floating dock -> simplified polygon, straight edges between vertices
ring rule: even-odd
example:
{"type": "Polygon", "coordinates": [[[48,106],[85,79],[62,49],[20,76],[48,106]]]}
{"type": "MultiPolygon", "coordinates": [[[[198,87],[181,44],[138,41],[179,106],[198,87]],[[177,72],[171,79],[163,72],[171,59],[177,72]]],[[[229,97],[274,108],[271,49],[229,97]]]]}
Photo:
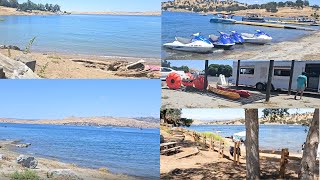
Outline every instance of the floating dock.
{"type": "Polygon", "coordinates": [[[310,28],[297,26],[287,25],[283,24],[267,23],[255,22],[241,21],[237,21],[233,23],[235,24],[239,24],[255,26],[259,26],[268,27],[276,28],[293,29],[309,31],[317,31],[317,29],[310,28]]]}
{"type": "Polygon", "coordinates": [[[316,23],[305,22],[301,22],[287,21],[277,21],[267,20],[269,21],[265,21],[271,23],[286,24],[303,25],[301,26],[320,26],[320,24],[316,23]]]}

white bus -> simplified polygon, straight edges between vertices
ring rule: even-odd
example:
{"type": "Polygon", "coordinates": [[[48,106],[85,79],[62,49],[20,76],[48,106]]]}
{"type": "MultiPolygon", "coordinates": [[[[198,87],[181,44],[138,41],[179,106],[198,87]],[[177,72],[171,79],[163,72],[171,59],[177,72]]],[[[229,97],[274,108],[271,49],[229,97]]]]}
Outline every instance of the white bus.
{"type": "MultiPolygon", "coordinates": [[[[257,90],[261,91],[265,89],[268,78],[268,74],[269,66],[270,61],[248,61],[244,60],[240,62],[240,66],[239,85],[242,85],[256,87],[257,90]]],[[[301,72],[306,72],[308,77],[307,86],[306,90],[309,91],[320,92],[320,61],[295,61],[294,71],[292,83],[292,90],[296,90],[297,81],[297,77],[303,73],[301,72]]],[[[288,90],[289,83],[290,77],[291,61],[274,61],[274,69],[272,83],[272,89],[275,90],[279,89],[284,90],[288,90]]],[[[236,84],[237,66],[238,62],[234,60],[233,65],[233,70],[232,83],[236,84]]]]}

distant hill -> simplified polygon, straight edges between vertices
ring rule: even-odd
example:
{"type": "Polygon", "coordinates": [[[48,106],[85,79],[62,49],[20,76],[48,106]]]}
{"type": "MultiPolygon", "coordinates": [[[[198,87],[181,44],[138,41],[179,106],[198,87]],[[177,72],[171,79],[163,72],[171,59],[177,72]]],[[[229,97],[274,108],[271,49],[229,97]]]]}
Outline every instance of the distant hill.
{"type": "Polygon", "coordinates": [[[108,117],[66,117],[68,118],[60,119],[54,119],[48,120],[50,119],[38,120],[28,120],[16,119],[4,118],[0,118],[0,123],[5,123],[26,124],[42,124],[63,125],[87,126],[112,126],[123,127],[144,128],[158,128],[159,126],[159,119],[154,118],[150,117],[136,118],[130,118],[108,117]]]}
{"type": "MultiPolygon", "coordinates": [[[[312,119],[313,117],[313,113],[304,113],[302,114],[295,114],[285,115],[285,116],[274,121],[269,118],[270,117],[264,118],[260,118],[259,121],[260,124],[287,124],[304,125],[308,124],[312,119]]],[[[195,124],[194,122],[193,125],[241,125],[245,124],[245,119],[236,119],[234,120],[229,120],[207,121],[203,121],[197,120],[195,124]]]]}

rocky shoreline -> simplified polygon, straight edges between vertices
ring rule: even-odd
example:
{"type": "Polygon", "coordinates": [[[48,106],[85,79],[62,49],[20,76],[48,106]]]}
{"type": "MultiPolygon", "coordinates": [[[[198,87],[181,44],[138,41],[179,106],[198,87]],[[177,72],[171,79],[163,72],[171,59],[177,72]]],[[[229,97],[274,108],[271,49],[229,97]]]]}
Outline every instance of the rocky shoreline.
{"type": "Polygon", "coordinates": [[[116,174],[110,173],[106,167],[102,167],[99,169],[92,169],[79,167],[73,164],[64,163],[56,160],[49,159],[23,154],[18,153],[16,150],[17,141],[0,141],[0,162],[1,166],[0,171],[0,179],[9,180],[16,173],[21,173],[27,172],[31,173],[35,175],[41,179],[62,179],[83,180],[88,179],[92,180],[107,179],[119,180],[124,179],[134,180],[135,179],[139,179],[138,177],[134,177],[121,174],[116,174]]]}

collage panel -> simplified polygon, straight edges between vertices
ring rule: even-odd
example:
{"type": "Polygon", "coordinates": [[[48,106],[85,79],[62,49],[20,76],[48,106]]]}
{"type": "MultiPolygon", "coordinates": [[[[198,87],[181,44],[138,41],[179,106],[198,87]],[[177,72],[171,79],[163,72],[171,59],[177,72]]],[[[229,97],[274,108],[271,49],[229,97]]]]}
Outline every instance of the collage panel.
{"type": "Polygon", "coordinates": [[[160,132],[161,139],[160,152],[160,167],[161,179],[239,179],[319,179],[319,159],[320,153],[318,148],[319,132],[319,109],[309,108],[305,109],[287,108],[272,109],[266,108],[252,109],[232,108],[210,109],[185,108],[181,109],[161,109],[160,115],[161,119],[160,132]]]}
{"type": "Polygon", "coordinates": [[[1,86],[7,87],[2,89],[0,97],[2,103],[0,121],[0,180],[10,179],[29,180],[45,179],[78,180],[89,180],[112,179],[116,180],[131,179],[159,179],[159,119],[160,99],[159,80],[14,80],[1,82],[1,86]],[[126,89],[130,85],[130,92],[126,89]]]}
{"type": "Polygon", "coordinates": [[[157,0],[148,1],[142,0],[135,2],[126,0],[122,3],[116,0],[104,1],[96,0],[90,1],[80,1],[72,0],[68,1],[40,0],[27,1],[23,0],[0,0],[0,78],[13,79],[33,79],[37,78],[56,79],[90,79],[159,78],[160,54],[161,19],[160,6],[157,0]]]}
{"type": "Polygon", "coordinates": [[[197,1],[189,0],[170,0],[162,2],[162,60],[186,60],[190,59],[213,60],[306,60],[319,60],[320,54],[318,50],[320,34],[319,17],[319,1],[315,0],[301,0],[293,1],[279,0],[275,1],[271,0],[245,0],[235,1],[231,0],[221,1],[211,1],[201,0],[197,1]]]}
{"type": "Polygon", "coordinates": [[[162,82],[162,108],[247,108],[310,108],[319,107],[320,101],[320,61],[275,61],[239,60],[235,61],[225,60],[162,60],[161,78],[162,82]]]}

